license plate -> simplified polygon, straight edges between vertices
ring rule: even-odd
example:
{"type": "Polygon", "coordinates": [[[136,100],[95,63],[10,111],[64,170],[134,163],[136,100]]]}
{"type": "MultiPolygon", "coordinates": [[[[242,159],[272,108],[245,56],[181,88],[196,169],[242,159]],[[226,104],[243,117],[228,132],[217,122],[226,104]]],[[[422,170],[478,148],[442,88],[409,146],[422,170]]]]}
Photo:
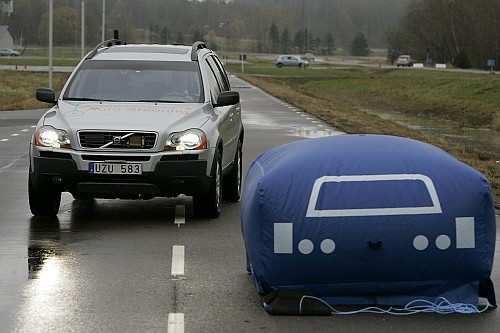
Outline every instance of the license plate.
{"type": "Polygon", "coordinates": [[[89,173],[94,174],[101,174],[126,175],[124,174],[131,175],[142,175],[142,164],[138,163],[109,163],[93,162],[89,162],[89,173]]]}

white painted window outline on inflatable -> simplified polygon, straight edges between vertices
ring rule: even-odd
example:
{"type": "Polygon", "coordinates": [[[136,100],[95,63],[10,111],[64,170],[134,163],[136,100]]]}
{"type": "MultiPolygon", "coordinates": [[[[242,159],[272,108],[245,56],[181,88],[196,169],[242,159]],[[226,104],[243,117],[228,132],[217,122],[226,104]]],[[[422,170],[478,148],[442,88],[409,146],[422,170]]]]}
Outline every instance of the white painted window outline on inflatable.
{"type": "Polygon", "coordinates": [[[429,177],[421,174],[383,174],[379,175],[362,175],[340,176],[324,176],[316,179],[312,189],[307,210],[306,217],[328,217],[371,216],[404,215],[437,214],[442,213],[440,202],[436,190],[432,181],[429,177]],[[396,180],[407,180],[422,181],[426,186],[432,202],[432,206],[412,207],[376,208],[345,209],[323,210],[319,210],[315,208],[322,185],[331,182],[362,182],[385,181],[393,181],[396,180]]]}

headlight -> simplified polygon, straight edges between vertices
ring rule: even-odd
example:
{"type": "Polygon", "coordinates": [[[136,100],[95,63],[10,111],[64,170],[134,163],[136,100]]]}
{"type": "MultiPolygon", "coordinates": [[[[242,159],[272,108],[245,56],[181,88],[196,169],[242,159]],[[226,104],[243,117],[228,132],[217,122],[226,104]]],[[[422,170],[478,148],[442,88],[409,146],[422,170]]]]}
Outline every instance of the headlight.
{"type": "Polygon", "coordinates": [[[165,145],[164,150],[198,150],[207,148],[206,137],[203,131],[196,129],[190,129],[182,132],[178,132],[170,134],[167,140],[165,145]]]}
{"type": "Polygon", "coordinates": [[[36,145],[39,146],[49,147],[56,148],[71,148],[70,140],[67,136],[66,131],[62,130],[56,129],[50,126],[42,126],[36,133],[36,145]]]}

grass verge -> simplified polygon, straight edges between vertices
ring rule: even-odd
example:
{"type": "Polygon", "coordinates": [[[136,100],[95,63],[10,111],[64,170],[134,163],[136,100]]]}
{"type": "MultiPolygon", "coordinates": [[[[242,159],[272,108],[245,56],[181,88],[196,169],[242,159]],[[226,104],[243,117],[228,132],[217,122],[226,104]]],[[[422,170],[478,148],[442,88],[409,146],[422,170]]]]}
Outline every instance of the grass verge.
{"type": "MultiPolygon", "coordinates": [[[[280,75],[266,73],[240,74],[237,75],[275,96],[322,119],[334,127],[348,133],[365,133],[402,136],[426,142],[441,148],[482,173],[488,178],[493,194],[496,207],[500,209],[500,156],[494,152],[484,150],[436,135],[399,124],[362,111],[367,106],[373,109],[382,109],[389,108],[411,113],[439,121],[455,121],[456,126],[479,127],[492,132],[498,137],[500,128],[499,105],[500,78],[484,75],[480,76],[426,71],[414,72],[403,70],[393,70],[349,69],[350,74],[344,69],[338,69],[336,74],[318,75],[311,70],[302,71],[297,68],[280,75]],[[437,93],[438,88],[443,88],[437,93]]],[[[269,69],[274,72],[274,68],[269,69]]]]}
{"type": "MultiPolygon", "coordinates": [[[[31,109],[48,108],[50,105],[46,103],[38,102],[35,97],[35,92],[37,87],[48,87],[48,73],[34,72],[24,72],[8,71],[0,71],[0,91],[2,92],[0,96],[0,111],[9,110],[20,110],[31,109]]],[[[70,73],[53,73],[53,85],[57,97],[70,73]]]]}

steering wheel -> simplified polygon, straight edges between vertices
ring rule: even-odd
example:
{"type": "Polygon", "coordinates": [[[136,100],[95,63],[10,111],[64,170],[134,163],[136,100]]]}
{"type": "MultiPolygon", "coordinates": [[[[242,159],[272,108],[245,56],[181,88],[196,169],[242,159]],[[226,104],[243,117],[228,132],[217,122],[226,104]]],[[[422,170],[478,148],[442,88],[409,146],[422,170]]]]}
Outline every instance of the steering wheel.
{"type": "Polygon", "coordinates": [[[191,101],[191,97],[182,93],[176,92],[171,92],[162,96],[161,99],[177,101],[187,102],[191,101]]]}

